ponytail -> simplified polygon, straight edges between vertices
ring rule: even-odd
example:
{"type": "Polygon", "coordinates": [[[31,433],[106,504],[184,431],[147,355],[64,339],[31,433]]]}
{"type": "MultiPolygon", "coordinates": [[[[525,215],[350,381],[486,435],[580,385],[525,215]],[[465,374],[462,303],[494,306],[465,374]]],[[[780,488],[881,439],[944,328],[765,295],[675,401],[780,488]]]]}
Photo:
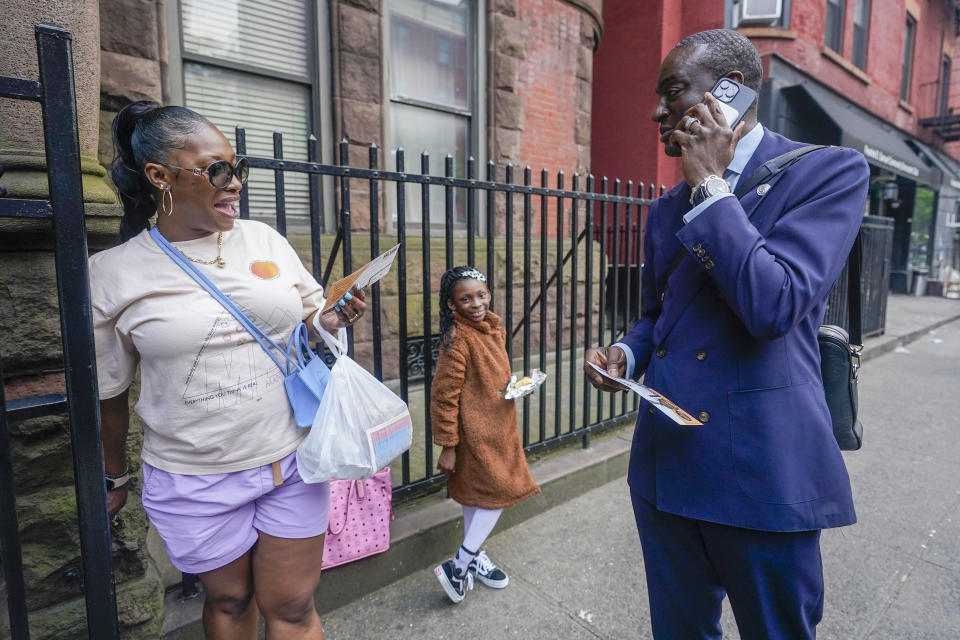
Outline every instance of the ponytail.
{"type": "Polygon", "coordinates": [[[162,163],[166,161],[170,151],[184,148],[192,134],[210,122],[199,114],[187,108],[174,106],[164,107],[149,101],[138,101],[125,106],[115,117],[112,126],[112,136],[117,155],[111,169],[111,177],[118,190],[124,213],[121,220],[118,240],[121,244],[150,227],[149,221],[156,211],[156,190],[144,174],[144,165],[148,162],[162,163]]]}

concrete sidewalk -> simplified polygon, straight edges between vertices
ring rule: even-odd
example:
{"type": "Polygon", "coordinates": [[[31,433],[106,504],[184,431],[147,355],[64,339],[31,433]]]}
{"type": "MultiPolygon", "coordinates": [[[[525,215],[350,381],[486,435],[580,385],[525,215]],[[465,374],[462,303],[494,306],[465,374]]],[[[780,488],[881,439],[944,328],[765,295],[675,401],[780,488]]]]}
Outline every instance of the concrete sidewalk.
{"type": "MultiPolygon", "coordinates": [[[[871,340],[867,350],[890,354],[879,360],[872,354],[863,374],[860,398],[867,440],[864,450],[847,454],[860,523],[848,528],[825,531],[822,542],[827,599],[818,637],[837,640],[912,638],[954,640],[960,637],[960,486],[956,470],[960,455],[954,397],[960,377],[960,323],[944,324],[945,320],[960,318],[960,302],[900,297],[891,299],[888,335],[871,340]],[[928,335],[930,325],[941,327],[928,335]]],[[[323,616],[327,639],[429,639],[522,637],[530,639],[651,638],[641,554],[625,480],[619,478],[494,535],[484,547],[509,574],[512,583],[501,592],[478,585],[459,606],[450,604],[428,567],[323,616]]],[[[725,602],[723,621],[724,637],[738,638],[735,622],[725,602]]],[[[458,540],[437,549],[432,560],[441,561],[456,549],[458,540]]],[[[323,579],[337,581],[332,571],[323,579]]]]}
{"type": "MultiPolygon", "coordinates": [[[[511,586],[499,593],[479,585],[462,604],[452,608],[429,569],[455,551],[462,538],[459,506],[437,494],[398,508],[392,528],[392,548],[384,554],[325,572],[316,596],[328,639],[477,638],[512,637],[539,638],[649,638],[649,619],[639,545],[624,481],[632,424],[594,436],[589,451],[574,445],[531,462],[531,468],[544,493],[506,511],[486,549],[511,574],[511,586]]],[[[890,296],[886,335],[866,340],[864,362],[917,340],[932,329],[960,318],[960,302],[943,299],[890,296]]],[[[867,577],[851,569],[856,563],[889,560],[881,552],[845,563],[846,549],[855,527],[824,535],[825,564],[839,544],[836,577],[859,593],[876,579],[889,578],[892,567],[873,567],[867,577]]],[[[172,592],[166,599],[165,639],[203,638],[198,624],[200,599],[181,604],[172,592]]],[[[875,408],[890,403],[867,400],[868,394],[884,392],[873,387],[871,372],[887,359],[866,365],[862,395],[868,443],[876,439],[874,424],[896,413],[874,415],[875,408]]],[[[960,617],[949,635],[881,636],[850,635],[823,625],[821,637],[841,639],[875,637],[960,638],[960,617]]],[[[831,596],[840,600],[849,597],[854,618],[877,605],[872,596],[860,599],[847,595],[846,585],[831,596]]],[[[859,451],[848,458],[852,468],[872,456],[859,451]]],[[[736,633],[727,611],[724,629],[736,633]]],[[[857,500],[862,522],[864,506],[857,500]]]]}

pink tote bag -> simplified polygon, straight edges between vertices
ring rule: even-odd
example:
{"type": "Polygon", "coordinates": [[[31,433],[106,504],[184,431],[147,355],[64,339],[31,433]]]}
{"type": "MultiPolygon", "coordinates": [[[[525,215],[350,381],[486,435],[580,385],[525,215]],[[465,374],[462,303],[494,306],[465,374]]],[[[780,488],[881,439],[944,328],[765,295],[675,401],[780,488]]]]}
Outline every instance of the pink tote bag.
{"type": "Polygon", "coordinates": [[[393,519],[391,471],[389,467],[385,467],[369,478],[356,480],[330,480],[330,519],[325,539],[322,560],[323,570],[386,551],[390,544],[389,522],[393,519]]]}

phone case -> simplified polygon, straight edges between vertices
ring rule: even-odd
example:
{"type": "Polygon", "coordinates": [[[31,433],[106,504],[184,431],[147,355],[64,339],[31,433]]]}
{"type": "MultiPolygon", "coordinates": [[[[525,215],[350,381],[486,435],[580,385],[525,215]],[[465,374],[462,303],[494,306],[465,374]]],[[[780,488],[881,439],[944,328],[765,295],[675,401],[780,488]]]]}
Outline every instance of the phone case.
{"type": "Polygon", "coordinates": [[[757,99],[757,94],[750,88],[728,78],[721,78],[715,85],[711,91],[712,95],[717,98],[720,107],[731,129],[735,127],[757,99]]]}

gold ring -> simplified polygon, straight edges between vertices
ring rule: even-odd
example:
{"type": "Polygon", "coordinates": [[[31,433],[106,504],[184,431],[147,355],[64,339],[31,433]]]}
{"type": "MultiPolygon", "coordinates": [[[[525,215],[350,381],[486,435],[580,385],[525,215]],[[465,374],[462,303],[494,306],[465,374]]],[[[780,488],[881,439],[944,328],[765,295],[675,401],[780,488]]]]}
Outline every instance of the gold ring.
{"type": "Polygon", "coordinates": [[[356,319],[360,317],[361,314],[360,313],[356,313],[352,318],[348,318],[347,321],[352,324],[356,319]]]}

